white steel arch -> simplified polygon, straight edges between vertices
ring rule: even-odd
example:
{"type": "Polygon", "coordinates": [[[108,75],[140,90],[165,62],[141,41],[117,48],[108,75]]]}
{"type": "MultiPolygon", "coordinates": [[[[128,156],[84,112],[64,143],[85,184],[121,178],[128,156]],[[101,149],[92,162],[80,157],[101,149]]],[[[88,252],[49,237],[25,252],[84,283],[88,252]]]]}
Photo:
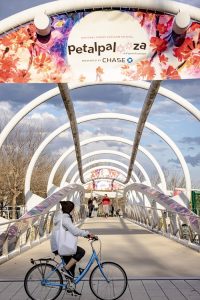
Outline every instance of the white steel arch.
{"type": "MultiPolygon", "coordinates": [[[[117,171],[126,177],[126,173],[119,168],[118,167],[110,166],[110,168],[117,171]]],[[[86,176],[89,172],[90,172],[96,169],[97,167],[98,166],[94,167],[93,167],[88,170],[82,173],[86,176]]],[[[137,176],[135,175],[134,174],[135,180],[135,182],[140,183],[140,182],[137,176]]],[[[108,166],[106,165],[101,165],[101,168],[108,168],[108,166]]],[[[80,181],[80,180],[78,177],[77,180],[74,182],[76,183],[80,181]]],[[[134,182],[133,179],[129,180],[133,183],[134,182]]],[[[71,182],[70,180],[70,184],[72,184],[71,182]]],[[[120,182],[119,179],[118,181],[120,182]]]]}
{"type": "MultiPolygon", "coordinates": [[[[30,103],[27,105],[21,110],[15,116],[7,125],[2,132],[0,136],[0,147],[4,141],[9,133],[20,121],[23,117],[24,116],[28,114],[31,110],[40,104],[46,101],[50,98],[55,96],[58,92],[58,89],[54,89],[50,91],[45,93],[38,97],[30,103]]],[[[159,92],[159,93],[163,95],[168,97],[179,104],[185,108],[190,112],[198,119],[200,119],[200,111],[193,106],[189,104],[186,100],[172,92],[168,91],[160,87],[159,92]],[[174,97],[173,99],[170,97],[174,97]],[[168,93],[169,92],[169,95],[167,95],[168,93]]],[[[142,86],[137,82],[132,85],[144,88],[148,88],[149,84],[145,82],[141,82],[142,86]]],[[[74,88],[78,87],[82,87],[80,85],[78,86],[74,86],[74,88]]],[[[120,83],[113,82],[113,84],[118,84],[120,83]]],[[[127,84],[127,85],[131,86],[132,84],[131,83],[127,84]]],[[[82,85],[82,86],[86,86],[87,85],[82,85]]],[[[90,85],[88,83],[87,86],[90,85]]]]}
{"type": "MultiPolygon", "coordinates": [[[[41,104],[56,96],[60,94],[59,90],[58,88],[54,88],[42,94],[34,99],[21,109],[8,123],[1,132],[0,137],[0,148],[8,135],[19,122],[30,112],[35,108],[41,104]]],[[[196,118],[200,121],[200,111],[185,99],[177,94],[165,88],[160,87],[158,93],[159,94],[171,100],[184,108],[196,118]]],[[[74,85],[70,84],[69,87],[71,90],[83,87],[91,86],[96,85],[109,85],[107,84],[120,85],[142,88],[143,89],[149,89],[151,83],[143,81],[122,82],[110,81],[110,83],[102,83],[100,82],[96,83],[78,84],[74,85]]]]}
{"type": "MultiPolygon", "coordinates": [[[[42,94],[34,99],[25,106],[12,118],[10,122],[5,126],[0,135],[0,148],[8,135],[13,129],[23,118],[24,117],[35,108],[41,104],[56,96],[60,93],[58,88],[54,88],[42,94]]],[[[165,88],[161,87],[160,86],[158,93],[159,94],[171,100],[184,108],[196,118],[200,121],[200,111],[185,99],[177,94],[165,88]]],[[[121,85],[133,87],[136,87],[144,89],[149,89],[150,85],[150,83],[144,81],[122,82],[111,81],[110,83],[105,84],[121,85]]],[[[68,85],[71,90],[83,87],[91,86],[96,85],[106,85],[98,81],[98,83],[92,83],[72,85],[68,85]]]]}
{"type": "MultiPolygon", "coordinates": [[[[104,141],[114,141],[121,142],[128,145],[132,146],[132,141],[124,138],[113,136],[98,136],[100,137],[95,137],[88,139],[85,140],[81,142],[81,146],[83,146],[93,142],[104,141]]],[[[161,182],[163,192],[166,192],[166,183],[164,174],[159,164],[153,155],[152,155],[145,149],[143,147],[139,146],[139,150],[145,154],[150,160],[156,169],[159,175],[161,182]]],[[[66,156],[73,152],[74,150],[74,146],[72,146],[65,154],[66,156]]],[[[60,162],[64,158],[61,156],[54,166],[56,169],[56,164],[60,164],[60,162]]],[[[48,190],[51,194],[51,189],[50,191],[51,186],[49,186],[49,190],[48,190]]],[[[53,179],[54,175],[52,174],[51,174],[53,179]]],[[[27,188],[27,194],[29,190],[27,188]]],[[[53,174],[53,170],[52,168],[52,172],[53,174]]]]}
{"type": "Polygon", "coordinates": [[[20,12],[1,21],[0,22],[0,34],[5,32],[27,22],[32,21],[36,15],[40,12],[44,12],[48,15],[57,14],[68,11],[68,12],[73,11],[88,9],[103,8],[114,8],[125,7],[142,9],[147,10],[158,11],[173,14],[177,14],[181,10],[186,10],[192,19],[200,21],[200,9],[196,7],[186,4],[168,0],[161,3],[160,1],[150,0],[141,1],[135,0],[120,0],[116,1],[112,0],[108,0],[103,2],[99,0],[67,0],[69,1],[62,0],[51,2],[45,4],[39,5],[29,9],[20,12]]]}
{"type": "MultiPolygon", "coordinates": [[[[114,160],[103,159],[101,160],[96,160],[84,165],[83,166],[83,173],[85,176],[90,172],[95,169],[99,167],[98,166],[92,167],[88,170],[84,172],[84,169],[96,163],[112,162],[112,163],[123,167],[127,169],[129,168],[124,164],[114,160]]],[[[150,202],[146,196],[142,197],[141,197],[140,193],[135,193],[135,198],[136,203],[146,203],[148,206],[150,202]]],[[[119,170],[120,173],[123,174],[126,178],[126,173],[117,167],[104,165],[100,165],[101,168],[107,168],[119,170]]],[[[80,178],[75,179],[78,175],[78,172],[76,172],[73,177],[70,181],[71,184],[73,184],[73,182],[80,182],[80,178]]],[[[137,175],[133,172],[131,177],[134,177],[136,183],[141,183],[137,175]]],[[[62,178],[63,186],[67,185],[66,184],[66,182],[65,181],[64,183],[62,178]]],[[[121,181],[118,180],[118,182],[124,185],[121,181]]],[[[132,182],[134,182],[132,178],[129,180],[132,182]]],[[[129,186],[127,185],[126,185],[124,186],[129,186]]],[[[62,185],[61,186],[62,188],[62,185]]]]}
{"type": "MultiPolygon", "coordinates": [[[[174,142],[162,131],[155,126],[148,122],[145,123],[145,128],[147,128],[151,130],[155,133],[159,135],[171,148],[174,152],[178,158],[182,167],[184,173],[186,184],[186,188],[188,197],[189,197],[191,189],[191,183],[190,174],[187,165],[183,156],[181,152],[174,142]]],[[[78,124],[84,122],[92,120],[101,119],[117,119],[124,120],[136,123],[138,122],[138,118],[122,114],[112,113],[98,113],[100,114],[95,114],[78,118],[77,121],[78,124]]],[[[59,128],[56,130],[46,138],[39,147],[34,154],[29,166],[31,165],[30,169],[28,166],[27,174],[29,183],[28,191],[29,189],[30,191],[30,184],[31,176],[35,162],[35,158],[37,159],[42,151],[48,143],[57,135],[58,135],[59,128]],[[47,143],[44,141],[48,141],[47,143]],[[54,132],[56,132],[56,135],[55,134],[54,132]]],[[[66,156],[62,155],[55,165],[52,171],[51,175],[54,177],[57,168],[66,156]],[[53,171],[55,173],[52,175],[53,171]]],[[[69,123],[68,125],[65,129],[69,128],[69,123]]],[[[60,127],[63,130],[64,125],[60,127]]],[[[25,191],[25,195],[27,191],[25,191]]],[[[61,130],[60,133],[62,132],[61,130]]]]}
{"type": "MultiPolygon", "coordinates": [[[[148,206],[150,202],[149,201],[147,197],[146,196],[142,198],[138,192],[136,196],[136,192],[135,194],[136,200],[135,198],[136,203],[142,203],[142,204],[146,203],[148,206]]],[[[109,168],[111,168],[118,171],[126,177],[126,173],[117,167],[110,166],[112,167],[109,168]]],[[[91,168],[85,172],[83,170],[83,173],[85,176],[90,172],[96,169],[97,167],[98,166],[91,168]]],[[[136,184],[137,183],[141,183],[139,179],[135,173],[133,172],[132,174],[135,179],[136,184]]],[[[100,167],[102,168],[108,168],[108,166],[104,165],[102,166],[100,167]]],[[[78,178],[76,182],[76,183],[80,182],[80,178],[78,178]]],[[[134,182],[132,181],[134,180],[130,179],[131,182],[134,182]]],[[[121,183],[119,180],[118,181],[121,183]]],[[[70,182],[72,182],[71,180],[70,182]]]]}
{"type": "MultiPolygon", "coordinates": [[[[151,130],[157,134],[171,147],[178,158],[181,164],[184,173],[186,184],[187,195],[189,196],[191,189],[191,185],[190,174],[187,165],[183,156],[179,149],[173,141],[162,131],[155,126],[148,122],[145,123],[145,128],[147,128],[151,130]]],[[[65,130],[69,128],[69,123],[67,124],[62,126],[57,129],[48,136],[41,144],[35,152],[28,167],[25,182],[25,195],[30,189],[30,184],[32,172],[35,164],[40,154],[43,150],[50,142],[50,141],[58,135],[65,130]]],[[[98,113],[100,114],[95,114],[78,118],[77,121],[78,124],[84,122],[92,120],[101,119],[117,119],[124,120],[132,122],[137,123],[138,119],[138,118],[122,114],[112,113],[98,113]]]]}
{"type": "MultiPolygon", "coordinates": [[[[129,158],[131,157],[126,154],[118,151],[110,150],[100,150],[96,151],[90,152],[82,156],[82,161],[87,158],[89,158],[95,155],[108,154],[116,155],[124,158],[128,160],[131,159],[129,158]]],[[[147,183],[151,186],[151,182],[149,177],[145,170],[139,162],[135,161],[135,165],[136,165],[143,175],[147,183]]],[[[67,178],[71,172],[77,164],[77,163],[75,160],[66,171],[63,176],[61,183],[61,184],[67,180],[67,178]]],[[[53,183],[48,181],[47,190],[49,189],[49,188],[52,184],[53,183]]],[[[50,176],[49,177],[50,179],[50,176]]]]}
{"type": "MultiPolygon", "coordinates": [[[[105,141],[105,140],[109,141],[113,141],[122,142],[131,146],[132,146],[132,142],[130,140],[118,137],[112,136],[101,136],[97,137],[91,138],[81,142],[81,146],[83,146],[93,142],[101,141],[105,141]]],[[[151,161],[156,169],[159,175],[161,182],[163,191],[166,191],[166,183],[165,179],[164,174],[159,164],[153,156],[145,149],[143,147],[139,146],[139,150],[145,154],[151,161]]],[[[51,188],[53,183],[53,179],[56,172],[58,168],[64,159],[74,151],[74,146],[73,146],[67,150],[57,161],[54,166],[49,177],[47,191],[47,193],[51,192],[51,188]]],[[[148,181],[148,176],[146,173],[147,181],[151,186],[150,180],[148,181]]],[[[145,170],[142,168],[144,173],[145,175],[145,170]]],[[[65,180],[65,173],[63,177],[65,180]]],[[[112,150],[108,150],[106,151],[110,151],[112,150]]],[[[114,151],[112,152],[116,152],[118,151],[114,151]]]]}
{"type": "MultiPolygon", "coordinates": [[[[112,181],[112,179],[110,178],[103,178],[99,177],[101,178],[95,179],[95,181],[106,180],[112,181]]],[[[119,183],[124,187],[126,186],[118,180],[116,178],[115,181],[119,183]]],[[[85,186],[85,185],[90,183],[94,181],[92,180],[91,180],[86,183],[82,185],[85,186]]]]}
{"type": "MultiPolygon", "coordinates": [[[[111,166],[107,166],[108,170],[109,168],[111,169],[113,168],[113,164],[115,165],[115,164],[127,170],[128,170],[127,164],[126,166],[125,164],[115,160],[111,159],[98,159],[96,160],[95,160],[91,162],[84,164],[83,165],[83,170],[84,170],[89,167],[95,164],[104,163],[104,164],[106,163],[110,163],[112,164],[111,166]]],[[[72,183],[76,181],[77,180],[78,172],[76,171],[72,178],[71,177],[70,183],[72,183]]],[[[62,177],[61,185],[60,185],[61,187],[66,184],[66,181],[65,183],[62,177]]],[[[136,174],[133,171],[132,175],[135,179],[137,178],[139,180],[136,174]]],[[[96,168],[98,167],[97,165],[96,168]]]]}

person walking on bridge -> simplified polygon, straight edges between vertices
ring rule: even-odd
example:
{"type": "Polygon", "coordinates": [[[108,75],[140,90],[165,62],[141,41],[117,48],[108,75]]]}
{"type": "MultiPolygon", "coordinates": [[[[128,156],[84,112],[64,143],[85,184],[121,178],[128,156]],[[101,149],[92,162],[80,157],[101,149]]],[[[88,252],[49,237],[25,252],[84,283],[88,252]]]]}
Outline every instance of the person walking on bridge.
{"type": "Polygon", "coordinates": [[[103,197],[101,204],[102,202],[103,210],[104,214],[106,218],[109,216],[110,207],[111,201],[108,197],[106,193],[104,197],[104,199],[103,197]]]}
{"type": "Polygon", "coordinates": [[[90,198],[88,201],[88,208],[89,214],[88,215],[90,219],[92,216],[93,208],[94,210],[93,200],[90,198]]]}

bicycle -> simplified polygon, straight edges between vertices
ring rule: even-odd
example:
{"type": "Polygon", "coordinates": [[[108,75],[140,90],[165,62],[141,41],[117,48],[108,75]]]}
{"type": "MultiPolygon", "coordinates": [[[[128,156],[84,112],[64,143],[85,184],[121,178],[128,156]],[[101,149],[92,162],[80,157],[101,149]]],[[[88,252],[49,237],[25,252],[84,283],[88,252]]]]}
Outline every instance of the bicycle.
{"type": "Polygon", "coordinates": [[[94,262],[98,263],[91,272],[89,279],[89,285],[92,292],[98,299],[105,300],[114,300],[120,298],[124,293],[127,287],[127,275],[123,268],[118,264],[114,262],[101,262],[101,240],[96,236],[89,240],[93,252],[84,270],[81,270],[80,274],[75,277],[73,281],[68,278],[66,283],[63,282],[63,278],[62,271],[60,271],[65,263],[63,257],[59,263],[55,259],[49,258],[43,258],[36,260],[31,259],[31,263],[35,265],[26,273],[24,281],[24,287],[27,294],[32,300],[45,300],[43,299],[53,300],[58,297],[64,288],[68,293],[72,293],[76,286],[84,277],[90,269],[94,262]],[[94,241],[99,241],[100,245],[100,249],[98,255],[93,245],[94,241]],[[53,262],[54,264],[48,263],[53,262]]]}

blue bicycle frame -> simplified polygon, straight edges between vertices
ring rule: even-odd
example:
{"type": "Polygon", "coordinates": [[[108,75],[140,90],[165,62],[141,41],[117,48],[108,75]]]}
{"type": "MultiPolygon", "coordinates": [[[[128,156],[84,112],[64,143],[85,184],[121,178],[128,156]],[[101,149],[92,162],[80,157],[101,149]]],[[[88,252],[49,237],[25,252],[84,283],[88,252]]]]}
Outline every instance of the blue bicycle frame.
{"type": "MultiPolygon", "coordinates": [[[[78,284],[87,273],[91,267],[94,262],[96,261],[101,273],[106,281],[109,283],[109,281],[105,274],[104,273],[102,268],[101,263],[96,252],[92,246],[92,254],[88,263],[86,267],[82,273],[79,276],[75,277],[74,282],[75,285],[78,284]]],[[[65,265],[64,259],[62,258],[61,258],[62,260],[61,261],[55,268],[52,272],[50,272],[46,278],[41,281],[42,285],[49,286],[60,286],[64,287],[67,285],[65,284],[60,284],[53,282],[48,282],[48,278],[54,273],[56,269],[58,269],[63,265],[65,265]]]]}
{"type": "Polygon", "coordinates": [[[92,265],[94,262],[95,261],[96,261],[101,273],[107,282],[109,282],[108,278],[106,276],[103,271],[100,260],[99,261],[98,255],[97,255],[95,250],[93,248],[93,252],[87,265],[83,272],[77,277],[75,277],[74,283],[77,284],[79,283],[89,270],[92,265]]]}

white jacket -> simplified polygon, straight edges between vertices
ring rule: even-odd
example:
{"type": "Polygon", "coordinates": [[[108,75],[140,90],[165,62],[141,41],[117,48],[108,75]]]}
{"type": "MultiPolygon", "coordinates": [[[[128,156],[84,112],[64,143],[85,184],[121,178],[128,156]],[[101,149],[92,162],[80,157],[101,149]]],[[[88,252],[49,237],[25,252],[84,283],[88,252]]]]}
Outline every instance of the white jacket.
{"type": "Polygon", "coordinates": [[[57,231],[59,230],[60,226],[61,218],[62,220],[63,227],[65,227],[67,231],[68,230],[75,236],[80,236],[84,237],[88,235],[89,233],[89,231],[84,230],[80,229],[73,224],[71,218],[69,214],[64,214],[60,211],[59,211],[55,213],[54,220],[54,224],[53,228],[50,242],[51,244],[51,248],[52,252],[58,250],[57,241],[56,242],[57,231]]]}

